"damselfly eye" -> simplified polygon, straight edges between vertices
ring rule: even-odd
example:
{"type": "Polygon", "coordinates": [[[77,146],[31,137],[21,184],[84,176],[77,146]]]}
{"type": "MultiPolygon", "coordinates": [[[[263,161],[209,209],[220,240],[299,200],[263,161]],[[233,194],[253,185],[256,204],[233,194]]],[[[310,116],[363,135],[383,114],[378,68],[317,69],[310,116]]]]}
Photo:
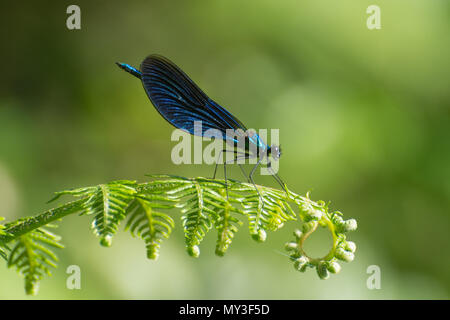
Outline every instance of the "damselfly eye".
{"type": "Polygon", "coordinates": [[[281,151],[280,147],[276,145],[272,145],[271,148],[271,154],[274,160],[278,160],[279,159],[281,155],[281,151]]]}

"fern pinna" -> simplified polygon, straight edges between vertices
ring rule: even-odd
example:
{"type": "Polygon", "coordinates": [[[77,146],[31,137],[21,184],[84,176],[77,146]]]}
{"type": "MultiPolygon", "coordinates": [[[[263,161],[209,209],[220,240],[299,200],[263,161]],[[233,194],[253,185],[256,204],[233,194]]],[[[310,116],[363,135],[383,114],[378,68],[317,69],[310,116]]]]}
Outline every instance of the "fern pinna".
{"type": "Polygon", "coordinates": [[[74,200],[35,216],[0,225],[0,254],[6,261],[8,266],[16,268],[24,277],[26,294],[36,294],[39,282],[45,274],[50,275],[50,270],[55,267],[58,259],[53,249],[64,248],[60,243],[60,237],[48,231],[54,221],[59,220],[67,215],[76,213],[92,216],[92,230],[103,246],[111,246],[114,235],[118,232],[121,222],[126,220],[125,228],[132,236],[141,238],[145,243],[148,258],[156,260],[160,253],[160,248],[164,240],[168,239],[175,225],[173,215],[177,211],[181,212],[181,223],[185,236],[186,250],[190,256],[198,257],[200,253],[199,246],[207,233],[213,229],[217,231],[216,254],[221,257],[227,252],[238,229],[247,219],[250,234],[255,241],[265,242],[268,231],[275,231],[281,228],[287,221],[300,219],[302,228],[294,232],[294,240],[286,244],[287,255],[297,270],[303,272],[309,268],[315,268],[321,280],[328,278],[330,273],[337,273],[341,268],[338,261],[353,261],[356,244],[346,240],[346,233],[357,228],[355,219],[343,220],[342,213],[329,211],[328,205],[321,201],[315,202],[310,199],[308,194],[304,197],[289,191],[275,189],[263,186],[257,186],[232,180],[222,180],[202,178],[188,178],[165,175],[151,175],[151,181],[140,183],[128,180],[121,180],[95,186],[57,192],[51,202],[63,196],[73,196],[74,200]],[[304,241],[320,226],[328,228],[333,238],[333,244],[329,253],[321,258],[313,258],[307,255],[303,248],[304,241]]]}
{"type": "Polygon", "coordinates": [[[129,217],[125,230],[129,230],[133,236],[138,236],[145,241],[147,250],[147,258],[156,260],[159,256],[159,251],[161,243],[164,239],[168,239],[175,225],[174,220],[166,214],[153,210],[156,209],[168,209],[173,208],[173,204],[170,204],[170,200],[164,199],[163,197],[155,195],[147,195],[134,199],[131,203],[128,209],[129,217]],[[169,202],[168,204],[160,203],[162,202],[169,202]]]}
{"type": "Polygon", "coordinates": [[[59,242],[61,238],[58,236],[41,227],[33,230],[17,238],[12,249],[10,251],[7,263],[9,267],[13,267],[25,277],[25,289],[27,294],[37,294],[39,282],[45,274],[51,275],[51,268],[56,268],[56,264],[58,260],[57,255],[51,250],[55,248],[63,248],[63,245],[59,242]]]}

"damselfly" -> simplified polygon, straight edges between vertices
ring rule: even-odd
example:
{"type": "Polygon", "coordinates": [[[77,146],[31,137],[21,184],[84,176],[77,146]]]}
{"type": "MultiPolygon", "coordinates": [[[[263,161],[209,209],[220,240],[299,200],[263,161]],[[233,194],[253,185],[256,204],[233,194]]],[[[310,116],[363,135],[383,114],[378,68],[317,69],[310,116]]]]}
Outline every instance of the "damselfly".
{"type": "MultiPolygon", "coordinates": [[[[242,171],[246,177],[254,186],[259,195],[259,191],[255,184],[253,177],[255,171],[265,158],[267,161],[267,168],[271,174],[287,193],[285,185],[281,179],[272,168],[270,158],[277,162],[281,155],[281,148],[277,145],[267,145],[256,132],[248,131],[244,124],[225,109],[211,99],[178,67],[173,62],[162,56],[153,54],[147,57],[142,63],[139,70],[125,63],[116,63],[119,67],[141,80],[144,88],[150,100],[159,113],[172,125],[193,135],[207,137],[212,128],[221,133],[221,138],[227,142],[243,146],[243,151],[224,149],[220,154],[215,167],[213,179],[215,178],[220,157],[225,152],[234,152],[233,162],[245,159],[258,159],[248,177],[240,164],[242,171]],[[195,130],[195,125],[201,121],[201,131],[195,130]]],[[[228,161],[223,161],[225,182],[227,183],[226,165],[228,161]]]]}

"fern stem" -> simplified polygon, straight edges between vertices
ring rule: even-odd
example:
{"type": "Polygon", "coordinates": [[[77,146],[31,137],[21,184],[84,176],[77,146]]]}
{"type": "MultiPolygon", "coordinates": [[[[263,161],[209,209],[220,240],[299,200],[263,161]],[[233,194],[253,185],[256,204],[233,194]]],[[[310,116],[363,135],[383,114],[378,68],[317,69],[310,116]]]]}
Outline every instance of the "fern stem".
{"type": "Polygon", "coordinates": [[[5,230],[8,233],[5,235],[0,235],[0,243],[6,244],[27,233],[38,228],[46,225],[54,221],[69,215],[80,211],[80,208],[86,200],[86,197],[78,200],[70,202],[61,206],[47,211],[39,215],[21,220],[5,230]]]}

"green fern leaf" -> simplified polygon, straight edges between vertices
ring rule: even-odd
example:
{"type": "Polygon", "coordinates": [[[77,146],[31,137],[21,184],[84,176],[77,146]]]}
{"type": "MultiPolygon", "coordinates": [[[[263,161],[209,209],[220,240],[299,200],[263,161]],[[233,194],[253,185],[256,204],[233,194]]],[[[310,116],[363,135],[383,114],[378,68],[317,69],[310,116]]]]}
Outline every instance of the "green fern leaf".
{"type": "Polygon", "coordinates": [[[248,216],[250,233],[255,240],[261,242],[265,241],[266,237],[266,230],[275,231],[282,227],[285,221],[292,220],[296,220],[296,214],[292,209],[286,198],[286,194],[282,191],[260,186],[257,186],[259,193],[257,192],[252,184],[245,184],[243,183],[236,187],[236,190],[244,193],[244,197],[242,204],[244,211],[248,216]]]}
{"type": "Polygon", "coordinates": [[[95,235],[100,238],[100,244],[107,247],[111,246],[112,242],[112,238],[117,231],[120,223],[125,217],[126,210],[131,201],[136,193],[135,185],[135,181],[116,181],[109,183],[83,189],[78,189],[64,193],[78,196],[87,197],[82,214],[91,215],[95,215],[91,225],[95,235]]]}
{"type": "Polygon", "coordinates": [[[17,238],[8,258],[8,267],[15,267],[19,273],[25,277],[25,289],[27,294],[33,295],[37,293],[39,282],[44,275],[51,275],[50,268],[56,268],[58,259],[54,252],[50,248],[63,248],[63,245],[59,243],[60,237],[50,232],[43,228],[38,228],[17,238]]]}
{"type": "Polygon", "coordinates": [[[216,248],[215,253],[219,256],[223,256],[226,252],[231,244],[235,234],[238,230],[238,227],[242,225],[242,221],[241,221],[232,215],[233,212],[243,214],[243,212],[230,205],[226,205],[224,209],[220,210],[214,220],[214,225],[218,233],[216,244],[216,248]]]}
{"type": "Polygon", "coordinates": [[[117,232],[119,224],[125,217],[127,207],[134,198],[136,192],[136,181],[124,180],[119,180],[100,185],[74,189],[57,192],[55,197],[48,202],[54,201],[63,195],[71,195],[77,197],[86,198],[81,214],[88,215],[95,215],[91,225],[94,234],[100,238],[100,244],[107,247],[111,246],[113,235],[117,232]]]}
{"type": "Polygon", "coordinates": [[[141,195],[132,201],[127,211],[129,218],[125,229],[130,231],[133,236],[137,236],[145,241],[147,250],[147,258],[155,260],[159,257],[159,252],[161,243],[164,239],[168,239],[174,227],[174,222],[172,218],[165,214],[154,210],[154,208],[169,209],[174,207],[173,201],[168,200],[167,198],[155,195],[141,195]]]}
{"type": "Polygon", "coordinates": [[[242,221],[235,217],[234,214],[245,215],[245,214],[238,206],[234,206],[230,203],[240,203],[241,201],[240,196],[230,191],[228,201],[227,198],[227,194],[221,185],[215,183],[209,187],[213,189],[222,197],[218,198],[217,196],[213,197],[214,202],[208,201],[212,208],[214,208],[213,212],[211,215],[214,226],[218,233],[216,243],[216,248],[215,253],[219,256],[223,256],[230,246],[235,234],[240,226],[242,225],[242,221]]]}
{"type": "Polygon", "coordinates": [[[181,177],[165,175],[151,175],[155,178],[165,178],[162,180],[157,180],[150,183],[145,186],[146,191],[154,192],[157,190],[163,190],[165,196],[171,195],[173,199],[177,199],[180,203],[177,207],[181,208],[182,214],[182,220],[185,236],[185,240],[188,253],[192,256],[197,257],[200,251],[198,247],[208,231],[214,226],[218,232],[218,236],[216,250],[216,254],[221,256],[225,253],[231,243],[235,233],[242,222],[233,216],[232,213],[245,214],[242,210],[230,203],[240,203],[240,196],[234,194],[230,200],[226,200],[225,182],[203,178],[189,179],[181,177]]]}
{"type": "Polygon", "coordinates": [[[190,185],[188,189],[183,190],[182,195],[190,198],[179,205],[182,213],[182,223],[185,234],[185,240],[189,256],[198,257],[200,252],[198,246],[212,226],[211,220],[208,215],[213,212],[205,205],[204,200],[206,193],[204,189],[200,186],[198,182],[195,182],[190,185]]]}
{"type": "Polygon", "coordinates": [[[169,178],[164,180],[156,180],[160,184],[169,184],[172,188],[165,193],[179,201],[177,207],[181,208],[182,215],[181,219],[185,235],[185,241],[188,254],[198,258],[200,251],[198,246],[204,238],[206,234],[213,226],[213,217],[219,211],[224,208],[225,199],[213,189],[223,185],[204,178],[190,179],[169,176],[157,176],[163,178],[169,178]],[[174,182],[178,185],[173,185],[174,182]]]}
{"type": "Polygon", "coordinates": [[[94,215],[94,219],[91,226],[94,232],[94,234],[100,238],[100,245],[111,247],[113,235],[117,232],[120,222],[125,218],[126,211],[128,206],[133,199],[136,192],[134,182],[114,182],[112,183],[99,185],[96,190],[85,203],[85,214],[94,215]]]}

